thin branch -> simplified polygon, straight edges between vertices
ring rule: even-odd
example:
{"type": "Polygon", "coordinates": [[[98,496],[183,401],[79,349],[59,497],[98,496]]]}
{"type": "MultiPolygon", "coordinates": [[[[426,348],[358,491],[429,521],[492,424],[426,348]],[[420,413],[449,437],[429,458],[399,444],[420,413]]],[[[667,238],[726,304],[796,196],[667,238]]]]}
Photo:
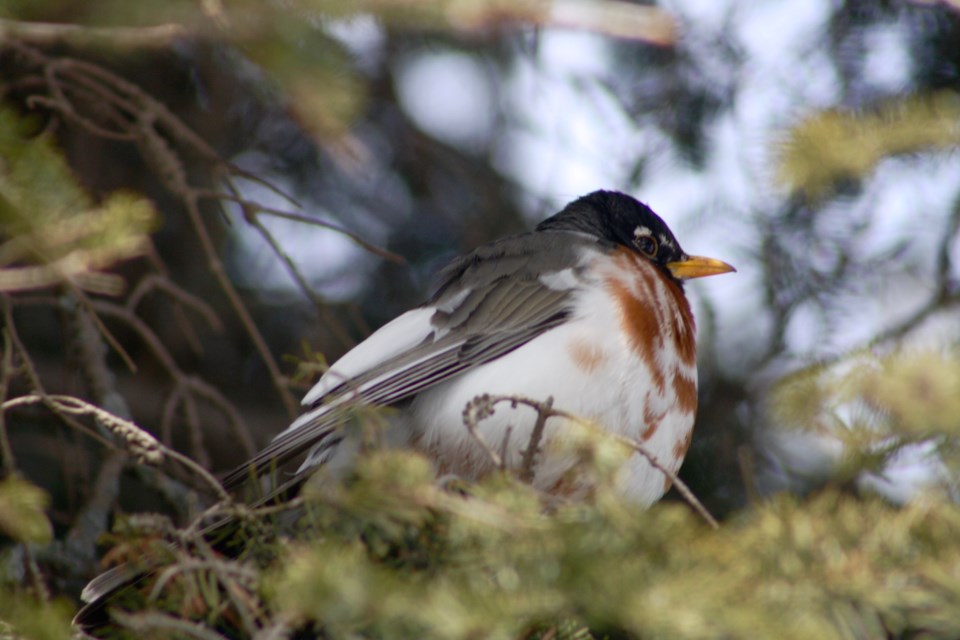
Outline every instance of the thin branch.
{"type": "Polygon", "coordinates": [[[287,385],[288,379],[283,375],[261,333],[233,284],[228,277],[200,213],[196,198],[191,195],[186,197],[187,212],[196,233],[199,239],[210,270],[228,299],[267,368],[274,386],[282,401],[291,420],[298,414],[297,405],[287,385]]]}
{"type": "MultiPolygon", "coordinates": [[[[686,484],[673,472],[666,467],[637,440],[609,431],[590,421],[563,410],[552,408],[552,402],[543,402],[520,396],[509,396],[483,395],[468,403],[464,411],[464,420],[467,427],[476,430],[476,422],[492,415],[494,406],[499,403],[509,403],[514,406],[521,404],[533,408],[545,420],[550,417],[562,417],[590,429],[603,437],[607,437],[632,449],[644,457],[652,467],[656,469],[670,480],[684,499],[712,528],[717,529],[719,526],[716,520],[696,497],[686,484]]],[[[483,440],[478,440],[483,447],[483,440]]]]}
{"type": "Polygon", "coordinates": [[[131,614],[115,610],[110,613],[119,623],[133,631],[146,633],[150,637],[176,637],[181,638],[190,637],[200,640],[227,640],[226,637],[198,623],[191,622],[171,615],[158,612],[150,612],[131,614]]]}
{"type": "Polygon", "coordinates": [[[155,466],[161,463],[166,456],[175,460],[203,479],[213,490],[221,500],[230,501],[230,497],[219,482],[205,469],[188,457],[164,445],[146,431],[132,422],[76,397],[63,395],[42,395],[32,394],[8,400],[0,404],[0,411],[7,411],[18,407],[39,404],[53,403],[60,411],[73,415],[91,416],[120,439],[131,453],[145,463],[155,466]]]}
{"type": "MultiPolygon", "coordinates": [[[[33,390],[44,398],[49,397],[25,346],[20,339],[15,326],[11,310],[5,296],[0,296],[4,303],[2,307],[4,317],[11,339],[13,347],[17,350],[28,381],[33,390]]],[[[59,410],[56,405],[45,401],[44,405],[66,424],[77,431],[93,439],[108,449],[117,449],[114,443],[99,433],[59,410]]],[[[34,304],[38,303],[58,306],[57,300],[47,298],[17,298],[18,305],[27,302],[34,304]]]]}
{"type": "MultiPolygon", "coordinates": [[[[174,318],[182,333],[195,353],[199,355],[203,353],[203,345],[187,316],[182,305],[175,299],[173,309],[174,318]]],[[[145,255],[147,260],[161,278],[170,280],[171,276],[169,269],[159,254],[152,239],[148,238],[146,242],[146,248],[145,255]]],[[[217,327],[222,326],[217,316],[217,327]]]]}
{"type": "Polygon", "coordinates": [[[193,397],[189,394],[183,395],[183,405],[185,418],[188,426],[187,433],[190,444],[190,448],[193,458],[197,463],[206,468],[210,466],[210,457],[203,443],[203,431],[197,407],[193,397]]]}
{"type": "Polygon", "coordinates": [[[203,300],[175,284],[167,278],[165,274],[150,274],[140,280],[137,285],[127,298],[126,308],[133,312],[147,294],[155,290],[163,292],[184,306],[193,310],[204,319],[213,331],[222,331],[222,324],[212,307],[203,300]]]}
{"type": "Polygon", "coordinates": [[[154,602],[158,599],[169,581],[182,573],[200,571],[212,571],[218,574],[225,574],[231,577],[227,580],[220,578],[221,583],[226,584],[231,580],[241,579],[249,584],[254,584],[258,576],[257,572],[250,568],[235,562],[220,560],[201,560],[191,559],[173,564],[160,573],[148,597],[149,601],[154,602]]]}
{"type": "Polygon", "coordinates": [[[138,334],[177,385],[181,385],[204,397],[223,412],[232,428],[249,455],[255,453],[256,447],[241,415],[231,403],[222,396],[220,392],[204,381],[186,374],[181,371],[175,360],[149,325],[127,309],[104,301],[97,301],[92,304],[97,312],[105,316],[119,319],[138,334]]]}
{"type": "Polygon", "coordinates": [[[306,297],[311,300],[318,312],[324,319],[325,324],[331,329],[337,338],[346,347],[350,347],[354,341],[334,315],[330,313],[329,306],[309,285],[300,270],[273,235],[260,220],[256,214],[244,205],[245,218],[261,235],[284,265],[288,273],[306,297]]]}
{"type": "Polygon", "coordinates": [[[253,211],[276,217],[331,230],[343,235],[364,249],[387,260],[401,265],[406,264],[406,259],[402,256],[375,245],[343,227],[305,214],[286,211],[267,206],[244,198],[236,194],[230,194],[219,191],[197,189],[196,194],[201,198],[235,202],[245,210],[245,216],[249,216],[248,211],[253,211]]]}
{"type": "Polygon", "coordinates": [[[89,320],[108,344],[113,348],[115,352],[119,355],[130,372],[134,373],[137,371],[137,367],[132,358],[115,337],[103,323],[99,316],[95,311],[95,304],[80,290],[67,282],[68,287],[80,304],[88,312],[89,320]]]}
{"type": "Polygon", "coordinates": [[[541,409],[537,410],[537,420],[532,431],[530,439],[527,447],[522,453],[522,457],[520,471],[520,478],[523,482],[528,483],[532,482],[534,475],[536,464],[536,457],[539,452],[540,444],[542,439],[546,421],[551,414],[554,400],[551,395],[543,404],[541,409]]]}
{"type": "MultiPolygon", "coordinates": [[[[13,364],[13,347],[9,328],[3,328],[3,345],[4,349],[0,366],[0,403],[6,402],[10,381],[14,373],[13,364]]],[[[5,475],[11,475],[15,473],[17,468],[15,456],[10,443],[4,416],[0,411],[0,465],[5,471],[5,475]]],[[[5,296],[0,296],[5,306],[8,304],[5,296]]]]}
{"type": "Polygon", "coordinates": [[[487,455],[496,468],[504,469],[504,460],[489,444],[478,431],[478,422],[493,414],[491,397],[487,395],[477,397],[467,404],[462,413],[463,422],[469,433],[487,455]]]}
{"type": "Polygon", "coordinates": [[[80,46],[108,46],[133,49],[166,49],[175,41],[196,35],[197,31],[180,24],[171,23],[139,27],[94,27],[82,25],[60,23],[26,22],[0,18],[0,41],[15,39],[41,46],[65,45],[80,46]]]}

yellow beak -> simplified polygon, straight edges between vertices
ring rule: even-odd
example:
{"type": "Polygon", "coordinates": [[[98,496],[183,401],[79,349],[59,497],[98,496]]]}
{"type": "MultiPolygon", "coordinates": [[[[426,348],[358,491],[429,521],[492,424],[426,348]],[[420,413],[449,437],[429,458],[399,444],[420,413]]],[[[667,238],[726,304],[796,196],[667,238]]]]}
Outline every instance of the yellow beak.
{"type": "Polygon", "coordinates": [[[720,260],[699,256],[689,256],[684,260],[672,262],[665,264],[675,278],[682,279],[690,279],[722,274],[737,271],[734,267],[720,260]]]}

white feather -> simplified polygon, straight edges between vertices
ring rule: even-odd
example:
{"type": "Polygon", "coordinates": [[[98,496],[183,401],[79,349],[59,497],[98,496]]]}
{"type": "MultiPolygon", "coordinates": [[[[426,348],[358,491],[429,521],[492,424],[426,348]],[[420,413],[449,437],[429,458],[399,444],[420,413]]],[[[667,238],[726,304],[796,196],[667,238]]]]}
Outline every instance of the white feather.
{"type": "MultiPolygon", "coordinates": [[[[679,465],[673,453],[678,441],[692,430],[694,414],[677,408],[671,393],[659,393],[647,365],[637,357],[623,333],[619,331],[620,311],[598,280],[620,273],[600,273],[597,281],[580,292],[576,304],[578,315],[510,353],[420,393],[411,406],[403,427],[415,430],[414,441],[441,460],[461,461],[458,474],[479,476],[491,469],[487,455],[478,447],[464,425],[462,415],[465,406],[481,393],[523,396],[544,402],[550,396],[556,399],[555,407],[600,424],[611,431],[639,441],[645,428],[645,409],[663,415],[660,425],[643,446],[674,472],[679,465]],[[590,374],[578,370],[569,346],[577,343],[593,345],[598,364],[590,374]],[[563,370],[569,375],[556,375],[563,370]]],[[[510,439],[505,448],[508,466],[516,466],[528,442],[537,415],[531,407],[498,405],[495,414],[481,421],[478,429],[491,448],[500,451],[509,428],[510,439]]],[[[618,479],[626,495],[641,504],[653,504],[665,491],[664,476],[639,455],[634,455],[624,466],[618,479]]],[[[549,456],[539,465],[533,484],[547,491],[574,463],[573,457],[549,456]]],[[[667,340],[659,359],[696,384],[696,366],[683,366],[671,342],[667,340]]],[[[563,430],[562,419],[548,422],[546,438],[547,444],[563,430]]],[[[666,304],[666,291],[656,291],[658,303],[666,304]]],[[[666,306],[661,313],[674,312],[666,306]]]]}
{"type": "MultiPolygon", "coordinates": [[[[429,321],[436,311],[431,307],[424,307],[408,311],[382,327],[335,362],[301,401],[304,406],[312,405],[331,390],[343,382],[366,372],[387,360],[414,348],[425,340],[435,330],[429,321]]],[[[288,430],[292,429],[302,421],[298,419],[288,430]]]]}

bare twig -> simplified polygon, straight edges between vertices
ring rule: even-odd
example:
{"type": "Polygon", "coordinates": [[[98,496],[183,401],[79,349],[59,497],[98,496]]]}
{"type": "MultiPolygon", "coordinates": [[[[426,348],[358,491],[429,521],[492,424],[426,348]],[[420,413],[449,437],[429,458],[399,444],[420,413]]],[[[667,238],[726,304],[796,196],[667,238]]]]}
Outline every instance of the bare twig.
{"type": "Polygon", "coordinates": [[[225,584],[233,580],[241,580],[248,584],[254,584],[258,576],[257,572],[251,568],[235,562],[215,559],[205,560],[190,559],[175,563],[160,573],[148,597],[149,601],[156,601],[169,581],[182,573],[198,571],[211,571],[217,574],[229,576],[227,580],[220,579],[225,584]]]}
{"type": "Polygon", "coordinates": [[[522,453],[522,457],[520,471],[520,479],[527,484],[533,481],[536,463],[536,457],[539,452],[540,443],[542,439],[546,421],[550,417],[554,401],[551,395],[542,405],[542,407],[537,409],[537,420],[532,431],[530,439],[527,447],[522,453]]]}
{"type": "Polygon", "coordinates": [[[492,415],[493,411],[491,397],[486,395],[476,397],[465,406],[462,415],[463,422],[469,433],[483,450],[497,469],[504,469],[504,460],[489,444],[478,431],[478,422],[492,415]]]}
{"type": "Polygon", "coordinates": [[[195,191],[199,197],[234,202],[243,207],[246,216],[250,212],[257,212],[330,230],[345,236],[362,248],[373,254],[398,264],[406,264],[405,257],[373,244],[341,226],[305,214],[281,210],[248,200],[237,194],[229,194],[217,191],[199,189],[195,191]]]}
{"type": "Polygon", "coordinates": [[[211,306],[201,299],[173,283],[165,274],[150,274],[140,280],[128,297],[126,303],[126,308],[133,312],[147,294],[155,290],[163,292],[184,306],[193,310],[205,320],[211,329],[218,331],[222,330],[222,323],[211,306]]]}
{"type": "Polygon", "coordinates": [[[94,325],[104,339],[123,360],[129,371],[136,372],[137,368],[132,358],[113,335],[102,322],[97,313],[94,312],[94,305],[90,299],[79,288],[72,286],[67,282],[69,289],[81,306],[85,308],[88,312],[90,322],[94,325]]]}
{"type": "Polygon", "coordinates": [[[188,215],[199,238],[211,272],[225,294],[266,366],[275,387],[287,411],[288,417],[292,420],[298,413],[297,405],[288,387],[288,379],[281,372],[261,333],[233,284],[229,279],[200,213],[196,198],[191,195],[186,197],[188,215]]]}
{"type": "MultiPolygon", "coordinates": [[[[0,296],[1,305],[7,329],[13,345],[20,357],[21,363],[28,381],[33,389],[44,398],[48,397],[35,366],[30,358],[29,353],[17,334],[11,310],[6,297],[0,296]]],[[[56,405],[45,401],[44,404],[71,428],[95,440],[107,448],[116,449],[114,443],[104,437],[99,433],[76,420],[71,416],[61,411],[56,405]]],[[[51,298],[33,298],[28,301],[35,304],[40,303],[57,306],[57,301],[51,298]]],[[[22,304],[28,300],[21,298],[16,301],[22,304]]]]}
{"type": "MultiPolygon", "coordinates": [[[[207,259],[208,266],[264,362],[289,416],[294,417],[297,411],[295,402],[287,386],[287,378],[282,375],[259,330],[242,300],[228,277],[200,213],[197,192],[189,182],[186,171],[178,154],[165,137],[207,160],[215,167],[225,166],[238,175],[247,175],[241,170],[223,161],[210,146],[185,125],[161,103],[151,97],[135,85],[96,65],[68,58],[47,58],[38,52],[30,51],[30,59],[42,68],[50,97],[32,96],[33,103],[52,109],[96,135],[113,139],[131,139],[136,141],[145,160],[151,165],[168,189],[179,197],[184,204],[207,259]],[[69,93],[75,89],[97,97],[96,104],[107,103],[113,110],[112,129],[106,129],[99,123],[82,114],[72,102],[69,93]]],[[[18,49],[28,49],[22,45],[18,49]]]]}
{"type": "MultiPolygon", "coordinates": [[[[182,305],[174,298],[173,312],[174,318],[182,333],[196,354],[202,354],[204,350],[201,340],[187,316],[182,305]]],[[[170,281],[170,271],[158,252],[152,239],[148,239],[146,243],[145,256],[149,263],[161,278],[170,281]]],[[[218,316],[213,316],[217,318],[216,326],[211,325],[214,330],[220,331],[221,323],[218,316]]]]}
{"type": "MultiPolygon", "coordinates": [[[[135,331],[148,347],[176,384],[173,394],[183,399],[182,391],[178,388],[183,387],[205,398],[225,414],[231,427],[243,445],[248,455],[254,455],[256,448],[242,417],[232,404],[228,401],[214,388],[201,379],[187,375],[181,371],[175,360],[152,329],[140,318],[125,308],[105,301],[97,301],[92,304],[97,312],[106,317],[112,317],[122,321],[135,331]]],[[[199,422],[195,421],[192,425],[199,429],[199,422]]]]}
{"type": "Polygon", "coordinates": [[[127,419],[132,418],[132,413],[125,399],[116,389],[116,377],[106,363],[106,346],[101,338],[103,334],[96,327],[93,318],[96,314],[88,309],[80,307],[72,297],[65,296],[60,307],[67,310],[72,328],[69,337],[78,355],[85,382],[97,404],[106,407],[115,414],[127,419]]]}
{"type": "Polygon", "coordinates": [[[244,205],[245,218],[261,235],[285,267],[288,273],[303,293],[314,305],[318,312],[323,318],[325,325],[329,327],[339,341],[346,347],[352,346],[353,341],[347,331],[330,311],[329,306],[309,285],[300,270],[280,244],[255,213],[244,205]]]}
{"type": "MultiPolygon", "coordinates": [[[[468,403],[463,415],[465,424],[472,434],[476,433],[477,422],[492,415],[494,406],[499,403],[509,403],[514,406],[521,404],[532,408],[538,412],[538,423],[550,417],[562,417],[585,427],[603,437],[607,437],[633,450],[645,458],[651,466],[659,471],[670,480],[687,503],[714,529],[719,527],[718,523],[683,481],[674,473],[666,467],[637,440],[609,431],[590,421],[563,410],[552,408],[552,401],[542,402],[520,396],[500,396],[482,395],[468,403]]],[[[500,459],[478,435],[474,435],[484,450],[500,459]]]]}

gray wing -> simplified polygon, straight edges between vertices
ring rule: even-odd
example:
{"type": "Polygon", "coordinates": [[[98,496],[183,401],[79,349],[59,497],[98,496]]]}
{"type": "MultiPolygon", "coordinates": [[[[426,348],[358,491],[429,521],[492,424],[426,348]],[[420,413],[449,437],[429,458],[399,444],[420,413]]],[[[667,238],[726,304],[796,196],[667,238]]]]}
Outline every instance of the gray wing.
{"type": "MultiPolygon", "coordinates": [[[[548,231],[513,236],[482,247],[453,261],[440,274],[440,285],[427,304],[387,324],[337,362],[305,398],[306,412],[251,460],[229,474],[223,482],[229,488],[303,454],[318,445],[337,443],[336,429],[346,421],[350,408],[360,403],[378,406],[394,405],[456,375],[508,353],[568,319],[585,254],[610,249],[587,235],[574,232],[548,231]]],[[[323,455],[311,455],[310,460],[323,461],[323,455]]]]}

